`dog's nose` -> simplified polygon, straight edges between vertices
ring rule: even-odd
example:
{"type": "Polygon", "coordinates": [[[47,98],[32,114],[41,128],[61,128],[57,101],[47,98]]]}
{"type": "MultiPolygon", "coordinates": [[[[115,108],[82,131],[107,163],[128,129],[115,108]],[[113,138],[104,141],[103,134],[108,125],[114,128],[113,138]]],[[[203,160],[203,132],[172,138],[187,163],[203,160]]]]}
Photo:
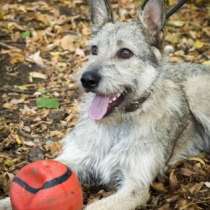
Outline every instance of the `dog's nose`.
{"type": "Polygon", "coordinates": [[[95,71],[89,71],[84,73],[83,73],[81,78],[81,82],[84,88],[88,90],[92,90],[97,87],[101,79],[101,76],[95,71]]]}

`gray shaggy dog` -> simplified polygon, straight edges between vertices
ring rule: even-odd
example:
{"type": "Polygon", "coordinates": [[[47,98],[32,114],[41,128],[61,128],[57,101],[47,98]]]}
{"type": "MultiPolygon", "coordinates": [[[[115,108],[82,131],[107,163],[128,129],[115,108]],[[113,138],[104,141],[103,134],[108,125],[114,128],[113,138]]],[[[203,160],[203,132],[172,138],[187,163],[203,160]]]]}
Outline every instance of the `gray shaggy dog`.
{"type": "MultiPolygon", "coordinates": [[[[110,196],[87,206],[84,210],[133,210],[139,206],[145,205],[149,197],[149,187],[156,176],[161,173],[170,165],[181,159],[195,155],[205,150],[209,150],[210,120],[210,67],[193,64],[172,64],[161,59],[160,48],[162,40],[161,30],[165,22],[165,12],[163,0],[149,0],[142,11],[139,11],[138,17],[135,21],[125,22],[114,22],[109,3],[105,0],[91,0],[90,4],[93,27],[93,35],[90,44],[91,54],[88,62],[82,71],[80,79],[83,87],[87,92],[81,105],[80,119],[72,132],[63,139],[63,150],[57,160],[67,164],[76,171],[82,182],[91,185],[106,185],[115,187],[118,191],[110,196]]],[[[8,198],[0,201],[0,209],[11,209],[8,198]]]]}

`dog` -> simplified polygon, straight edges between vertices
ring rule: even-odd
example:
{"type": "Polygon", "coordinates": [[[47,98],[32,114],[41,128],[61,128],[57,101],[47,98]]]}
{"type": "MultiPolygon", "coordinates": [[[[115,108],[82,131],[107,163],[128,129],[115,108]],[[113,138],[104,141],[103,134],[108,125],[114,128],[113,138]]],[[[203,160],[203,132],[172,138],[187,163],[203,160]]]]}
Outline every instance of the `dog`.
{"type": "MultiPolygon", "coordinates": [[[[91,55],[81,74],[81,84],[86,92],[81,103],[79,121],[73,130],[63,140],[63,149],[57,160],[69,165],[78,175],[82,183],[90,185],[104,185],[116,187],[116,192],[109,196],[85,207],[85,210],[133,210],[138,207],[145,205],[149,198],[149,189],[152,182],[158,175],[164,172],[167,167],[182,159],[199,154],[202,151],[208,151],[210,147],[210,67],[205,65],[183,63],[179,64],[172,64],[162,59],[160,55],[160,48],[162,40],[162,28],[166,20],[164,1],[160,0],[148,0],[143,10],[139,12],[137,19],[127,22],[114,22],[108,0],[90,0],[93,37],[90,44],[91,55]]],[[[0,201],[0,209],[10,209],[9,198],[0,201]]]]}

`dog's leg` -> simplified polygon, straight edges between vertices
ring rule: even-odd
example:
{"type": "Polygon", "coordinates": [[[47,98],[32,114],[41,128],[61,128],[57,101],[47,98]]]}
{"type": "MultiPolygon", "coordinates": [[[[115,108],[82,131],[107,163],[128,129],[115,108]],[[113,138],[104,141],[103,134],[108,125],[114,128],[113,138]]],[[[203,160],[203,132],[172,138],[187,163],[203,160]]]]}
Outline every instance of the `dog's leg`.
{"type": "Polygon", "coordinates": [[[108,197],[89,205],[84,209],[87,210],[133,210],[137,207],[144,204],[148,201],[149,197],[149,187],[141,188],[136,184],[134,183],[127,183],[120,189],[114,194],[108,197]]]}
{"type": "Polygon", "coordinates": [[[75,171],[76,172],[78,172],[81,168],[82,166],[81,161],[85,159],[87,155],[79,149],[77,145],[75,143],[75,139],[71,138],[71,135],[67,135],[64,139],[61,154],[57,157],[54,159],[65,164],[75,171]]]}
{"type": "Polygon", "coordinates": [[[159,152],[151,143],[151,147],[142,149],[136,145],[136,148],[131,148],[132,152],[123,153],[123,154],[120,158],[123,162],[121,166],[122,172],[122,178],[121,185],[117,192],[109,197],[105,198],[87,206],[85,210],[134,210],[136,207],[145,205],[149,198],[149,187],[153,180],[160,171],[165,165],[165,160],[163,156],[163,150],[159,148],[159,152]]]}
{"type": "MultiPolygon", "coordinates": [[[[186,81],[184,85],[190,108],[193,114],[197,121],[202,127],[204,130],[203,134],[204,148],[202,148],[208,152],[210,147],[210,143],[209,139],[210,133],[210,108],[209,104],[210,98],[210,87],[209,83],[210,79],[210,75],[207,75],[203,74],[205,75],[200,75],[190,78],[186,81]]],[[[203,142],[201,141],[197,141],[193,143],[197,149],[199,143],[199,147],[203,147],[203,142]]]]}
{"type": "Polygon", "coordinates": [[[9,197],[6,198],[1,200],[0,201],[0,210],[12,210],[12,209],[9,197]]]}
{"type": "Polygon", "coordinates": [[[89,147],[84,145],[86,143],[81,144],[85,138],[84,136],[80,134],[80,129],[76,129],[78,128],[76,126],[75,129],[62,140],[63,144],[63,148],[61,154],[54,160],[56,160],[63,163],[72,169],[79,177],[81,182],[84,183],[88,183],[89,181],[90,170],[92,162],[91,159],[90,151],[89,147]]]}

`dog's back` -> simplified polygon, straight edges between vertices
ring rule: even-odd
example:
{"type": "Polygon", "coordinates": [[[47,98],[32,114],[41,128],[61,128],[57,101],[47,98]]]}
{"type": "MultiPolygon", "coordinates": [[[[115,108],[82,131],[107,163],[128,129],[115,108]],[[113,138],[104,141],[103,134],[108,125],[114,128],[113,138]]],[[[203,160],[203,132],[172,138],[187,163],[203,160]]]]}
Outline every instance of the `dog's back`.
{"type": "Polygon", "coordinates": [[[175,163],[177,160],[185,158],[189,156],[197,155],[200,151],[209,152],[210,148],[210,108],[209,104],[210,100],[210,66],[206,65],[185,63],[173,64],[164,62],[160,67],[163,72],[162,76],[164,79],[168,79],[174,82],[179,85],[183,92],[185,96],[190,114],[190,119],[188,124],[182,135],[177,139],[175,148],[171,157],[170,163],[175,163]]]}

